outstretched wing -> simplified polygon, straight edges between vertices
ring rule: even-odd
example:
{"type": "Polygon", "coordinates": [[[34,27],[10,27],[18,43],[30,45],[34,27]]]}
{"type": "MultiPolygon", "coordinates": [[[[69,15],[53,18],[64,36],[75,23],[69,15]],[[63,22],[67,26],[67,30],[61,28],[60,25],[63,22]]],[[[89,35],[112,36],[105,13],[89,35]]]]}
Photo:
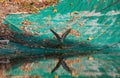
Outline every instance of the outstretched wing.
{"type": "Polygon", "coordinates": [[[62,36],[62,40],[64,40],[69,33],[70,33],[71,29],[68,29],[62,36]]]}
{"type": "Polygon", "coordinates": [[[56,32],[51,29],[49,30],[55,35],[59,42],[61,39],[61,38],[56,32]]]}

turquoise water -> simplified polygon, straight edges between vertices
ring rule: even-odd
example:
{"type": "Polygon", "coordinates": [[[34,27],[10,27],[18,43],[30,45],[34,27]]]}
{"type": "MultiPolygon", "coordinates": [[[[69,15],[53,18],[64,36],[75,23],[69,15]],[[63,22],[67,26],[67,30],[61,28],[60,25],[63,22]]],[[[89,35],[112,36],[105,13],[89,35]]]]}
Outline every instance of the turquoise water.
{"type": "MultiPolygon", "coordinates": [[[[119,70],[120,71],[119,67],[120,63],[119,64],[120,40],[120,1],[118,0],[60,0],[60,1],[57,6],[52,6],[43,10],[39,11],[39,13],[37,14],[13,14],[7,15],[7,16],[4,22],[10,24],[10,26],[9,26],[14,32],[18,32],[18,33],[15,37],[19,39],[21,39],[29,43],[30,44],[34,44],[47,45],[44,43],[44,39],[46,39],[54,44],[58,41],[52,37],[54,36],[50,30],[50,29],[54,29],[56,32],[60,34],[64,32],[69,28],[76,31],[80,36],[76,36],[72,34],[68,35],[68,36],[65,41],[66,45],[67,43],[71,44],[75,44],[78,45],[74,47],[67,50],[56,49],[47,47],[48,48],[32,48],[28,47],[16,42],[16,43],[11,42],[8,49],[1,49],[0,52],[2,54],[9,55],[7,54],[12,55],[17,50],[21,52],[22,52],[22,56],[29,54],[43,54],[55,52],[59,53],[63,52],[83,52],[87,53],[88,52],[92,52],[98,50],[100,50],[98,55],[93,55],[93,57],[97,60],[91,61],[88,60],[87,57],[81,58],[76,57],[76,58],[72,58],[70,59],[74,59],[78,58],[83,61],[81,63],[77,63],[73,66],[80,68],[79,65],[81,64],[85,67],[77,70],[80,77],[87,77],[87,76],[91,78],[94,77],[104,77],[102,78],[113,77],[114,74],[117,78],[118,77],[120,76],[119,70]],[[26,26],[25,30],[28,32],[32,33],[32,36],[28,37],[24,37],[24,36],[20,34],[24,32],[21,30],[21,26],[23,26],[22,22],[26,20],[28,20],[33,24],[26,26]],[[53,12],[53,8],[57,10],[57,13],[53,12]],[[105,67],[108,67],[108,70],[105,69],[105,67]],[[81,70],[81,72],[78,71],[81,70]],[[92,40],[87,40],[90,39],[92,40]]],[[[10,71],[9,74],[14,75],[22,75],[26,74],[31,75],[40,75],[44,77],[44,78],[48,78],[50,76],[53,78],[54,75],[57,74],[62,78],[65,76],[65,78],[69,77],[71,75],[68,73],[61,68],[55,73],[51,75],[47,70],[46,68],[35,68],[35,66],[33,66],[33,70],[30,72],[25,73],[20,69],[18,68],[19,64],[18,67],[13,66],[13,70],[10,71]],[[61,71],[64,71],[62,74],[61,71]]],[[[51,60],[48,60],[44,63],[45,60],[40,60],[38,65],[40,65],[42,61],[43,66],[44,65],[51,65],[51,67],[54,63],[55,65],[54,60],[50,59],[51,60]]]]}

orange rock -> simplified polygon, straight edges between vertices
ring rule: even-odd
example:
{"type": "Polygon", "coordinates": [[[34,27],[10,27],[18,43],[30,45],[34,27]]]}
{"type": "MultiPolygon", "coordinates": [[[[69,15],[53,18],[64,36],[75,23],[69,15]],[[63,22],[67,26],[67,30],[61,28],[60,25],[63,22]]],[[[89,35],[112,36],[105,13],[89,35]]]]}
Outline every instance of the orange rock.
{"type": "Polygon", "coordinates": [[[58,78],[58,75],[55,75],[54,78],[58,78]]]}
{"type": "Polygon", "coordinates": [[[57,10],[56,7],[55,9],[54,7],[53,12],[55,12],[56,14],[57,10]]]}

